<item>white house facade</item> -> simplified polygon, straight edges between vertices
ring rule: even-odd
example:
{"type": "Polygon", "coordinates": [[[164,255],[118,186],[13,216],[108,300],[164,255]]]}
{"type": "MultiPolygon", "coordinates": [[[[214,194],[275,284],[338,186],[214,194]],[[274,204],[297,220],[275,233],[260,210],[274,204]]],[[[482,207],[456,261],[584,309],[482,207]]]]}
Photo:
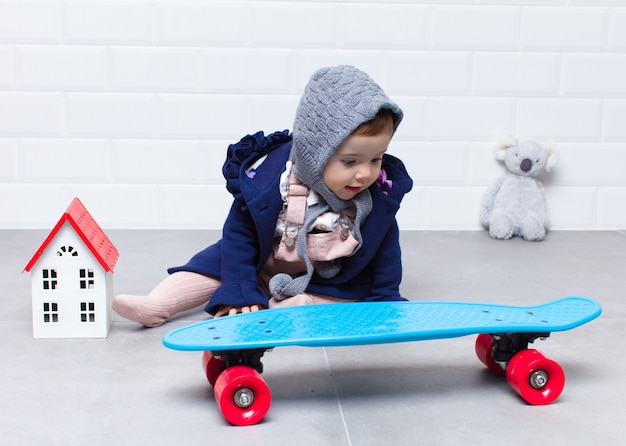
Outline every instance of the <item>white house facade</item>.
{"type": "Polygon", "coordinates": [[[32,298],[33,338],[107,338],[114,314],[111,308],[113,293],[113,267],[118,255],[116,250],[79,201],[75,200],[25,269],[31,272],[32,298]]]}

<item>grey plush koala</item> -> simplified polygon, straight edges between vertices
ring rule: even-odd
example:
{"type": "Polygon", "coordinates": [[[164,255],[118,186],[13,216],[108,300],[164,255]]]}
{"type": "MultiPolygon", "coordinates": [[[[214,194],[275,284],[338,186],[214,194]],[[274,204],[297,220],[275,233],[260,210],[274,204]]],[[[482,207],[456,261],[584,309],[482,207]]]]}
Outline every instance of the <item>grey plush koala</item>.
{"type": "Polygon", "coordinates": [[[487,189],[482,201],[480,213],[481,223],[488,228],[491,237],[497,239],[508,239],[514,236],[520,236],[529,241],[539,241],[544,239],[546,232],[550,227],[550,221],[548,216],[543,185],[536,177],[545,172],[549,172],[552,167],[558,163],[560,157],[552,145],[542,145],[534,141],[518,141],[514,139],[509,139],[499,144],[494,150],[495,158],[504,162],[507,172],[487,189]]]}

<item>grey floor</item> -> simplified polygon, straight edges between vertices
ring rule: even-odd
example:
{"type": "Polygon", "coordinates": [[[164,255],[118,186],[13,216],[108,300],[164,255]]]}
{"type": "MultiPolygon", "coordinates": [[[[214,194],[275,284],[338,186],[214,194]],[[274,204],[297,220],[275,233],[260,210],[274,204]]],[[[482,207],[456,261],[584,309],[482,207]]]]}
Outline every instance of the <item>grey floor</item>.
{"type": "MultiPolygon", "coordinates": [[[[394,345],[341,348],[282,348],[265,355],[265,377],[274,397],[269,414],[259,426],[230,427],[221,416],[201,370],[199,353],[172,351],[161,345],[162,335],[174,328],[208,318],[200,309],[185,312],[160,328],[146,329],[117,316],[107,340],[32,340],[30,278],[22,269],[47,235],[47,231],[0,230],[0,279],[5,291],[1,294],[0,335],[2,339],[0,370],[0,443],[14,445],[202,445],[206,444],[261,445],[460,445],[545,445],[622,445],[626,436],[626,347],[626,231],[588,232],[551,232],[543,242],[532,243],[521,240],[495,241],[484,232],[404,232],[402,237],[405,272],[402,293],[411,300],[446,300],[490,302],[508,304],[535,304],[567,295],[582,295],[597,298],[605,308],[600,318],[572,331],[556,333],[537,347],[564,367],[568,379],[561,398],[549,406],[529,406],[510,390],[504,379],[492,375],[474,358],[472,337],[394,345]]],[[[164,277],[165,267],[178,264],[219,236],[217,232],[189,231],[107,231],[121,254],[114,277],[116,292],[144,293],[164,277]]]]}

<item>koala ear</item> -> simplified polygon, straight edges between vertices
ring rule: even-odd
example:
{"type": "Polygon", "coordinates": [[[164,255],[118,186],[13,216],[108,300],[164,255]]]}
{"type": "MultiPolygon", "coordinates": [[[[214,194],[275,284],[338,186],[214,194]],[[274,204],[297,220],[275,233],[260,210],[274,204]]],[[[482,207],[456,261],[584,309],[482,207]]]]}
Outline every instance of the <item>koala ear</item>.
{"type": "Polygon", "coordinates": [[[546,165],[546,169],[545,167],[546,172],[550,172],[551,168],[555,166],[560,160],[560,155],[556,148],[556,144],[553,142],[549,142],[542,145],[544,149],[548,155],[548,159],[546,165]]]}
{"type": "Polygon", "coordinates": [[[502,139],[498,142],[494,148],[494,156],[497,160],[502,161],[505,159],[506,151],[509,147],[515,146],[517,143],[516,139],[510,136],[502,139]]]}

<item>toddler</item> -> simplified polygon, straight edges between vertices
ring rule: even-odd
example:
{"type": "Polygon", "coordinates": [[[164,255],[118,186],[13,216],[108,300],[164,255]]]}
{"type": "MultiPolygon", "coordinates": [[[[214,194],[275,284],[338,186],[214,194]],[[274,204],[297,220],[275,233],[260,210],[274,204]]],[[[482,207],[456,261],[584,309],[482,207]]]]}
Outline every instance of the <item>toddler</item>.
{"type": "Polygon", "coordinates": [[[150,327],[159,326],[177,313],[204,304],[206,311],[216,317],[274,307],[356,301],[406,300],[399,293],[402,271],[398,226],[395,217],[402,199],[412,188],[412,181],[401,160],[385,153],[404,113],[367,74],[351,66],[325,67],[314,73],[306,86],[298,106],[291,135],[286,131],[265,135],[261,132],[246,137],[229,147],[223,170],[227,187],[235,199],[224,224],[222,239],[194,255],[187,264],[169,269],[169,275],[146,296],[116,295],[113,302],[113,309],[124,317],[150,327]]]}

